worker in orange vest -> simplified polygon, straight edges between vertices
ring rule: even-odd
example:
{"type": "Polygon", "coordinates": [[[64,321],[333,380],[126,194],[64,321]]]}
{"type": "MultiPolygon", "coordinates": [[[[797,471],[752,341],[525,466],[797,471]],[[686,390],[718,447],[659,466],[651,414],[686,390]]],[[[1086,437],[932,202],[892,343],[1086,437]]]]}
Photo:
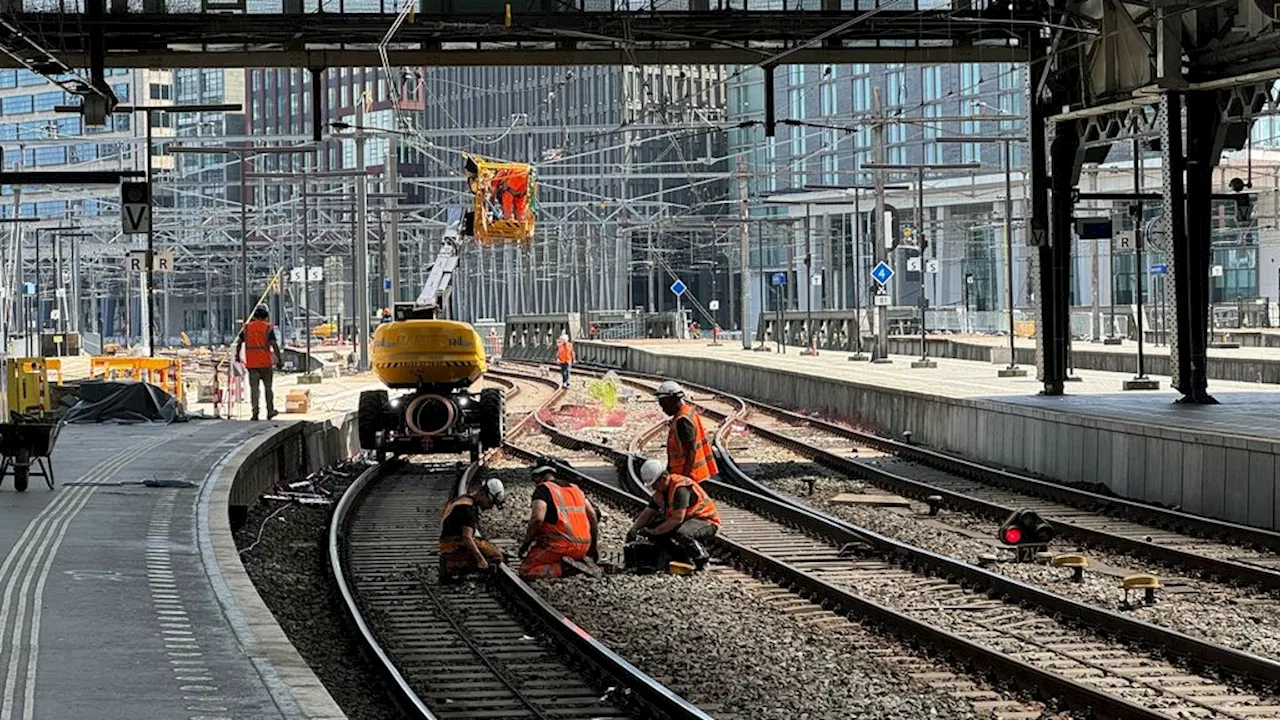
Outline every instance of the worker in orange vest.
{"type": "Polygon", "coordinates": [[[640,476],[651,496],[649,504],[635,519],[626,536],[628,543],[643,535],[654,542],[671,557],[692,563],[698,570],[703,569],[711,557],[703,543],[716,535],[720,526],[720,520],[716,506],[702,486],[688,477],[669,472],[662,460],[650,459],[641,466],[640,476]]]}
{"type": "Polygon", "coordinates": [[[670,417],[667,444],[667,468],[674,475],[685,476],[698,483],[718,474],[718,469],[711,447],[699,416],[691,404],[685,401],[685,391],[678,383],[668,380],[659,385],[655,393],[662,410],[670,417]]]}
{"type": "Polygon", "coordinates": [[[250,386],[252,414],[250,420],[259,421],[260,393],[259,382],[265,387],[267,419],[271,420],[278,414],[274,407],[273,386],[273,366],[277,369],[283,369],[283,357],[275,335],[273,326],[268,320],[269,314],[265,306],[258,306],[254,311],[251,320],[244,326],[237,339],[235,347],[235,356],[240,357],[243,348],[243,364],[247,368],[250,386]],[[271,359],[273,351],[275,360],[271,359]]]}
{"type": "Polygon", "coordinates": [[[562,380],[562,387],[568,388],[570,383],[570,372],[571,366],[576,360],[573,345],[567,333],[562,333],[557,342],[557,361],[560,365],[562,380]]]}
{"type": "Polygon", "coordinates": [[[594,561],[598,558],[598,514],[579,486],[557,479],[554,467],[544,464],[535,467],[531,474],[536,485],[532,499],[531,514],[520,550],[524,558],[518,574],[525,579],[559,577],[564,574],[564,564],[587,559],[594,561]]]}
{"type": "Polygon", "coordinates": [[[489,478],[478,488],[453,500],[444,507],[441,519],[441,533],[439,543],[439,563],[441,579],[448,579],[468,571],[488,569],[491,565],[503,563],[505,557],[500,549],[477,536],[481,511],[504,506],[506,493],[502,482],[496,478],[489,478]]]}

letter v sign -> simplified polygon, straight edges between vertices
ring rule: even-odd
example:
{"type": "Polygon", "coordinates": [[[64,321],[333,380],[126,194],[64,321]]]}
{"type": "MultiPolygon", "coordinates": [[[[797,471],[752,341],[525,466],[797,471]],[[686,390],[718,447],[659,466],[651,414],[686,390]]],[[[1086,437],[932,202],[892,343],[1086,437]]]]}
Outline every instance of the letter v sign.
{"type": "Polygon", "coordinates": [[[148,233],[151,226],[151,215],[150,208],[145,204],[124,204],[123,209],[123,232],[128,233],[148,233]]]}

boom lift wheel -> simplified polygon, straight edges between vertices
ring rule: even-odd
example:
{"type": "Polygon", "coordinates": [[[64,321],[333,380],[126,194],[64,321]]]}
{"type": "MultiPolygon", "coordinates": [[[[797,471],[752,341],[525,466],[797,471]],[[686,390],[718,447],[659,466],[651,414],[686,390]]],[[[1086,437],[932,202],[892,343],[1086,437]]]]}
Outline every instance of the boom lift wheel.
{"type": "Polygon", "coordinates": [[[505,433],[505,405],[502,390],[495,388],[489,388],[481,391],[480,402],[480,431],[481,443],[485,449],[499,448],[502,444],[505,433]]]}
{"type": "Polygon", "coordinates": [[[377,450],[378,431],[382,429],[383,419],[389,406],[389,399],[388,392],[384,390],[362,391],[359,398],[357,418],[357,430],[360,447],[364,450],[377,450]]]}

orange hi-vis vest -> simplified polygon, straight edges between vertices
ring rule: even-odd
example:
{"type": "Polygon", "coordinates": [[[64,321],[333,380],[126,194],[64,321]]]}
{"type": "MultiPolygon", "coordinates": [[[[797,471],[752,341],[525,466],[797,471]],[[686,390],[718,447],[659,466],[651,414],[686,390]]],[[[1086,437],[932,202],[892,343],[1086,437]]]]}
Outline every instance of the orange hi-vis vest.
{"type": "Polygon", "coordinates": [[[694,496],[692,504],[685,510],[685,520],[696,519],[706,521],[720,527],[720,520],[715,503],[701,486],[688,477],[670,473],[665,490],[665,497],[659,498],[655,492],[654,499],[659,505],[664,518],[670,518],[673,512],[672,508],[676,492],[681,488],[688,487],[694,496]]]}
{"type": "Polygon", "coordinates": [[[668,469],[672,474],[686,476],[697,484],[719,473],[711,447],[699,417],[692,405],[686,402],[670,420],[667,444],[668,469]],[[695,430],[695,443],[693,467],[686,467],[685,450],[678,435],[677,423],[682,418],[687,418],[692,424],[695,430]]]}
{"type": "Polygon", "coordinates": [[[245,367],[252,369],[272,368],[272,359],[268,337],[272,330],[272,325],[264,320],[252,320],[244,326],[244,347],[245,367]]]}
{"type": "Polygon", "coordinates": [[[553,524],[544,522],[537,536],[536,545],[552,552],[577,559],[584,557],[589,550],[591,541],[590,521],[586,510],[587,501],[581,489],[575,485],[562,486],[549,481],[546,485],[550,493],[557,512],[557,521],[553,524]]]}
{"type": "Polygon", "coordinates": [[[558,343],[557,351],[558,363],[571,363],[575,362],[574,352],[572,342],[568,341],[558,343]]]}

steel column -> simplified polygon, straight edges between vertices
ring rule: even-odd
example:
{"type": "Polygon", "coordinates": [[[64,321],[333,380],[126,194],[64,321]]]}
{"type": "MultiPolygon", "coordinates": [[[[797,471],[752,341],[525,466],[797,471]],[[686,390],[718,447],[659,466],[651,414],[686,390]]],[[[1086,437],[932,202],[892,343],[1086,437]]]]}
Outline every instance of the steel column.
{"type": "Polygon", "coordinates": [[[1180,118],[1180,96],[1169,91],[1161,103],[1164,162],[1164,210],[1172,251],[1170,274],[1173,298],[1167,313],[1175,322],[1175,332],[1170,334],[1173,386],[1184,395],[1178,402],[1198,404],[1217,404],[1207,391],[1207,356],[1210,303],[1210,285],[1213,171],[1219,152],[1220,117],[1214,92],[1189,93],[1186,111],[1187,134],[1185,162],[1181,150],[1179,127],[1175,124],[1180,118]],[[1179,204],[1172,204],[1175,193],[1183,195],[1179,204]],[[1181,175],[1184,161],[1186,174],[1185,187],[1181,175]]]}
{"type": "MultiPolygon", "coordinates": [[[[1042,176],[1033,150],[1033,190],[1032,194],[1033,242],[1037,233],[1034,219],[1048,216],[1047,244],[1039,245],[1039,284],[1040,326],[1038,330],[1038,369],[1044,395],[1062,395],[1067,377],[1070,330],[1070,296],[1072,229],[1075,184],[1080,165],[1079,159],[1080,139],[1076,121],[1066,121],[1056,125],[1049,151],[1052,164],[1052,176],[1042,176]],[[1047,187],[1049,197],[1042,191],[1047,187]]],[[[1031,127],[1040,127],[1033,116],[1031,127]]],[[[1040,133],[1032,132],[1033,138],[1040,133]]]]}

